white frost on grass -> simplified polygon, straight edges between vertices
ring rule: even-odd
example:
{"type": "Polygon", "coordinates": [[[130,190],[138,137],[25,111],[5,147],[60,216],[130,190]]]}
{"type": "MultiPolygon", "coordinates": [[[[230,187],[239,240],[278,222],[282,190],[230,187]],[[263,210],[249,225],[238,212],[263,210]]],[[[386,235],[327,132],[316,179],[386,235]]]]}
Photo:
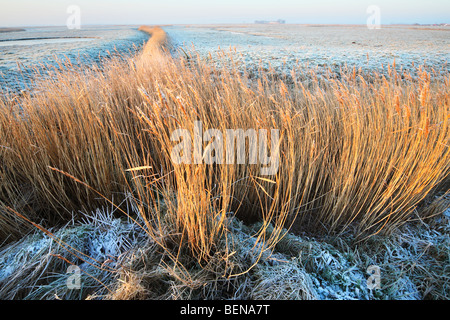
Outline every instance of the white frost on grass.
{"type": "Polygon", "coordinates": [[[86,294],[98,291],[94,289],[106,290],[103,285],[111,282],[118,267],[118,262],[121,255],[129,251],[132,247],[147,240],[145,234],[135,223],[117,218],[107,209],[99,210],[83,223],[67,226],[53,233],[53,238],[40,231],[25,237],[19,241],[9,244],[0,251],[0,299],[52,299],[56,293],[59,298],[71,299],[76,298],[86,298],[86,294]],[[83,291],[67,289],[66,280],[70,275],[66,270],[71,265],[80,266],[83,291]]]}
{"type": "MultiPolygon", "coordinates": [[[[245,299],[314,299],[330,300],[399,299],[415,300],[427,298],[436,299],[448,298],[450,251],[450,213],[448,208],[430,224],[419,223],[406,225],[390,236],[377,236],[366,242],[355,245],[350,234],[339,238],[323,236],[319,238],[289,233],[274,247],[270,248],[259,242],[255,236],[262,224],[247,226],[231,216],[226,226],[229,231],[226,242],[230,252],[234,252],[226,263],[237,267],[233,272],[250,271],[242,273],[236,281],[241,283],[230,296],[245,299]],[[381,289],[370,289],[367,285],[368,275],[367,270],[370,265],[379,265],[381,272],[381,289]]],[[[221,299],[222,290],[214,289],[225,280],[198,268],[197,273],[203,275],[208,283],[209,292],[202,285],[198,292],[182,283],[168,271],[161,273],[158,256],[146,233],[130,221],[114,218],[113,210],[101,209],[80,224],[72,225],[55,232],[55,236],[91,258],[79,259],[42,233],[31,235],[0,250],[0,299],[52,299],[56,296],[66,299],[81,299],[93,294],[104,298],[107,293],[97,280],[116,289],[118,279],[113,272],[121,269],[119,256],[138,250],[143,251],[151,264],[136,272],[136,279],[143,275],[161,274],[162,278],[154,283],[173,283],[173,288],[192,293],[195,297],[221,299]],[[83,294],[67,290],[66,285],[68,263],[60,259],[57,254],[82,268],[83,294]],[[86,274],[94,276],[96,280],[86,274]]],[[[270,225],[265,232],[266,240],[274,230],[270,225]]],[[[145,281],[136,285],[145,289],[145,281]]],[[[156,292],[163,296],[167,296],[167,292],[156,292]]]]}

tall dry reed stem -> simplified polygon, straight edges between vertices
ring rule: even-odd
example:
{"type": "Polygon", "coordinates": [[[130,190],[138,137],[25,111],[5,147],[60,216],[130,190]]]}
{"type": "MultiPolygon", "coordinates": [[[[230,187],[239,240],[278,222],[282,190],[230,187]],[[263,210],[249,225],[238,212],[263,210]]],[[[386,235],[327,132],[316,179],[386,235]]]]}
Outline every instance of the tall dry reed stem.
{"type": "Polygon", "coordinates": [[[343,72],[341,79],[315,80],[307,84],[298,79],[288,83],[260,70],[258,80],[251,80],[241,69],[216,67],[191,54],[183,58],[157,60],[141,64],[135,59],[112,59],[102,70],[69,68],[71,72],[56,72],[40,85],[41,91],[19,96],[3,96],[0,103],[0,233],[2,238],[19,234],[27,227],[5,208],[10,207],[32,220],[48,225],[71,219],[72,213],[102,205],[98,194],[52,168],[68,173],[110,199],[118,199],[127,190],[134,195],[139,213],[145,220],[146,227],[155,238],[166,231],[168,223],[173,227],[172,233],[202,261],[214,253],[215,240],[227,233],[226,218],[231,212],[244,220],[264,220],[259,237],[269,248],[280,238],[282,227],[324,229],[328,232],[339,232],[353,225],[357,226],[356,236],[361,237],[393,230],[409,219],[417,206],[449,173],[449,98],[448,75],[444,82],[432,82],[424,70],[418,81],[393,75],[388,79],[376,74],[362,76],[353,70],[343,72]],[[195,121],[201,121],[204,128],[227,129],[277,129],[281,130],[280,165],[277,174],[268,177],[260,175],[257,165],[175,165],[170,157],[172,132],[180,127],[192,131],[195,121]],[[262,238],[269,223],[273,223],[277,231],[270,240],[262,238]]]}

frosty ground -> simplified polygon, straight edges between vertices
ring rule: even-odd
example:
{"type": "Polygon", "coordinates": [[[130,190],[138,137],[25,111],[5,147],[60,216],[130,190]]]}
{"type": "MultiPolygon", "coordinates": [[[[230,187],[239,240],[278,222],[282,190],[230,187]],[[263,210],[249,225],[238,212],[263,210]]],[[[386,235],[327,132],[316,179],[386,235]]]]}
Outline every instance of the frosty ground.
{"type": "Polygon", "coordinates": [[[0,298],[5,299],[244,299],[285,300],[324,299],[328,300],[399,299],[415,300],[424,299],[448,299],[450,291],[450,252],[450,208],[426,223],[420,221],[410,222],[389,237],[373,237],[370,241],[361,244],[355,243],[350,235],[330,236],[315,236],[289,233],[271,250],[265,250],[260,260],[255,245],[256,239],[252,236],[261,226],[257,224],[247,226],[234,217],[230,217],[228,223],[229,237],[222,242],[228,244],[235,253],[230,259],[226,268],[216,261],[202,269],[193,261],[185,261],[186,270],[164,259],[164,254],[158,248],[135,223],[126,219],[114,218],[114,208],[103,208],[98,210],[83,223],[72,223],[54,233],[54,239],[41,232],[33,233],[19,241],[4,247],[0,253],[0,298]],[[82,269],[80,289],[68,289],[68,279],[74,274],[66,272],[69,265],[77,265],[82,269]],[[380,266],[380,288],[368,288],[368,266],[380,266]],[[189,273],[189,281],[184,280],[185,272],[189,273]],[[230,273],[246,272],[237,276],[230,273]]]}

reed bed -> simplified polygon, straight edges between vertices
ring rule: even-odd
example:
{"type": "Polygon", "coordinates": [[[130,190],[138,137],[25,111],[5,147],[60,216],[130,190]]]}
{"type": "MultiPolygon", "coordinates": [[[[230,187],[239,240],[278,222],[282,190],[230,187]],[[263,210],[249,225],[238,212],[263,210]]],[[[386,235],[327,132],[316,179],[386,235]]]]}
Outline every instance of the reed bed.
{"type": "MultiPolygon", "coordinates": [[[[233,52],[203,60],[193,52],[174,58],[160,51],[157,59],[148,59],[142,64],[142,56],[108,61],[102,68],[78,68],[65,61],[63,71],[54,69],[46,80],[38,83],[40,90],[15,96],[3,94],[0,101],[0,236],[3,242],[16,239],[30,230],[30,221],[47,228],[59,226],[107,203],[115,203],[118,214],[135,220],[150,237],[169,252],[175,246],[179,251],[170,253],[175,261],[185,250],[205,265],[214,254],[219,240],[228,235],[227,220],[232,215],[245,222],[261,221],[254,248],[272,249],[288,230],[334,234],[350,230],[358,241],[376,235],[389,234],[411,219],[426,219],[430,211],[418,211],[418,206],[429,196],[448,193],[449,160],[450,76],[438,82],[431,79],[432,70],[418,67],[419,80],[393,67],[388,77],[377,74],[363,75],[353,69],[343,70],[338,80],[335,76],[319,78],[309,74],[308,82],[294,76],[289,81],[260,69],[257,77],[248,77],[244,67],[219,67],[210,59],[232,61],[233,52]],[[185,128],[194,136],[194,121],[201,121],[204,129],[256,129],[280,129],[280,162],[277,174],[261,176],[258,164],[175,164],[170,155],[174,144],[170,136],[176,129],[185,128]],[[132,212],[119,204],[131,194],[134,201],[132,212]]],[[[293,74],[303,74],[306,70],[293,70],[293,74]]]]}

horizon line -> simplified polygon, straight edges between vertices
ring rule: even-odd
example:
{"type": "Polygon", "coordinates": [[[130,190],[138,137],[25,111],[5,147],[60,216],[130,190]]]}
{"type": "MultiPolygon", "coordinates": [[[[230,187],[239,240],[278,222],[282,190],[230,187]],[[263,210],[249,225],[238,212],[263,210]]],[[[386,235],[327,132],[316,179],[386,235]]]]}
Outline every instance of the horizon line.
{"type": "MultiPolygon", "coordinates": [[[[177,23],[163,23],[159,24],[143,23],[90,23],[82,24],[82,26],[139,26],[143,25],[166,26],[200,25],[259,25],[254,21],[252,22],[215,22],[177,23]]],[[[286,22],[281,24],[266,24],[271,26],[278,25],[301,25],[306,26],[310,25],[329,26],[366,26],[366,23],[306,23],[294,22],[292,23],[286,22]]],[[[417,23],[411,23],[394,22],[390,23],[382,23],[381,26],[395,26],[399,25],[410,26],[436,26],[449,25],[450,27],[450,22],[417,23]]],[[[28,28],[39,27],[66,27],[66,25],[60,24],[44,24],[40,25],[25,25],[3,26],[0,25],[0,29],[28,28]]]]}

